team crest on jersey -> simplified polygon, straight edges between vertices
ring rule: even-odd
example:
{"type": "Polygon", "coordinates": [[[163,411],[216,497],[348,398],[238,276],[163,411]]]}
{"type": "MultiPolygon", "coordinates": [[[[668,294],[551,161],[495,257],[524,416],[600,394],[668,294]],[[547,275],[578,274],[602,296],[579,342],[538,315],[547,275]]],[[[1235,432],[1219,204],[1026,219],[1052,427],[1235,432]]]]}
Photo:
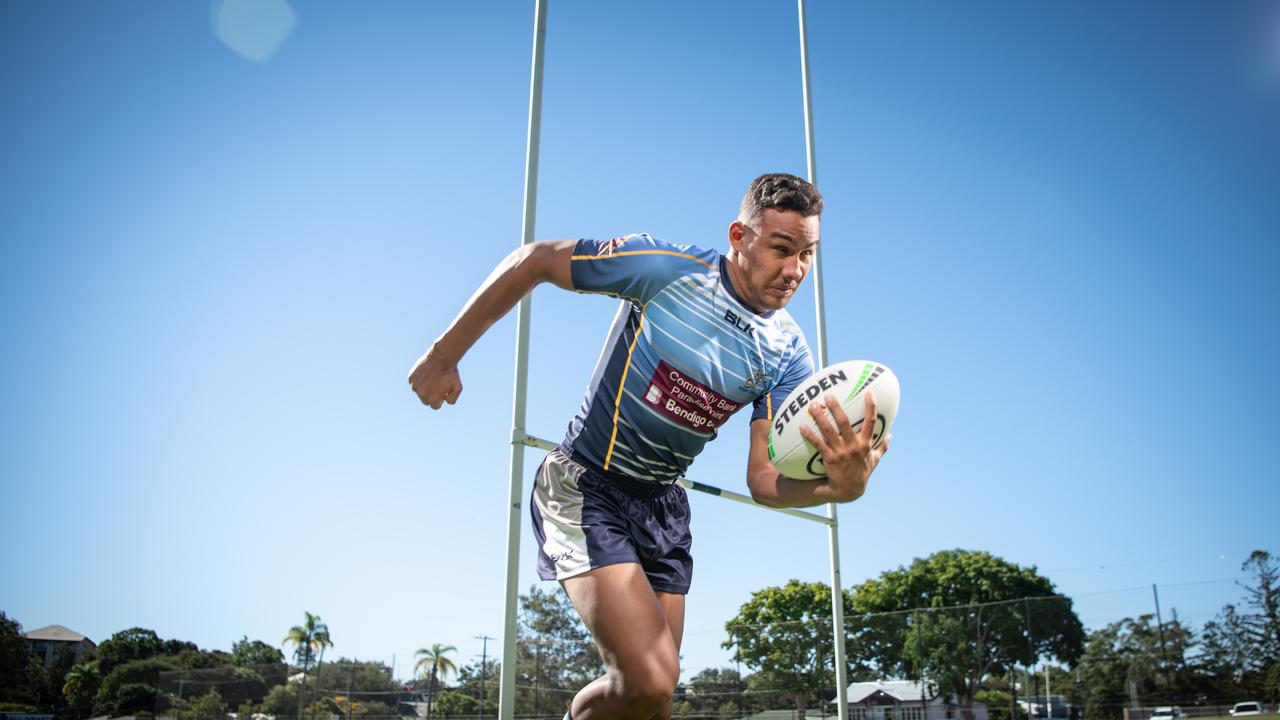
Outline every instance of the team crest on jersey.
{"type": "Polygon", "coordinates": [[[623,236],[614,238],[600,245],[596,255],[603,256],[612,255],[614,251],[625,243],[627,237],[623,236]]]}
{"type": "Polygon", "coordinates": [[[764,369],[757,369],[748,377],[739,388],[744,391],[751,391],[757,387],[767,382],[767,376],[764,369]]]}

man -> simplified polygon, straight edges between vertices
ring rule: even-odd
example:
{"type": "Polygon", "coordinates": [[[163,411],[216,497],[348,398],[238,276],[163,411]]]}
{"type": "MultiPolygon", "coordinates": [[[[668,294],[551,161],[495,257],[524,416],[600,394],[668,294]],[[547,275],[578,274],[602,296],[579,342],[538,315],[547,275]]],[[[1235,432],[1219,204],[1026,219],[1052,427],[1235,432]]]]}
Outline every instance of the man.
{"type": "Polygon", "coordinates": [[[766,174],[753,181],[728,232],[728,254],[666,243],[640,233],[602,242],[590,240],[533,243],[512,253],[490,275],[447,330],[417,362],[408,379],[421,401],[435,409],[456,402],[462,390],[457,364],[471,344],[538,284],[547,281],[567,290],[609,294],[623,299],[583,402],[559,448],[548,455],[537,473],[530,511],[539,544],[539,576],[559,580],[593,636],[608,671],[574,696],[568,716],[577,720],[670,718],[691,568],[688,498],[677,480],[729,415],[750,401],[753,405],[746,479],[754,500],[772,506],[801,506],[850,501],[861,496],[891,437],[872,449],[875,399],[867,393],[865,422],[857,433],[834,397],[809,406],[820,433],[801,431],[822,453],[828,478],[804,482],[779,475],[769,462],[768,441],[772,408],[815,369],[804,336],[784,309],[809,270],[818,241],[823,198],[812,184],[789,174],[766,174]]]}

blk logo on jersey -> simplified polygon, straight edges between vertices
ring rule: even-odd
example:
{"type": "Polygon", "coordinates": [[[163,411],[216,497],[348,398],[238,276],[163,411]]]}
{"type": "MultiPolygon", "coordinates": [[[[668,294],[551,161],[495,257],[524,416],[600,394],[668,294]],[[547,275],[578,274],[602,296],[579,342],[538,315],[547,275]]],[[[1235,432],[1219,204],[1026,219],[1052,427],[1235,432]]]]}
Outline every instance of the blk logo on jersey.
{"type": "Polygon", "coordinates": [[[645,401],[660,414],[678,425],[695,431],[707,433],[713,432],[742,406],[720,395],[704,385],[688,377],[664,361],[660,361],[644,396],[645,401]]]}
{"type": "Polygon", "coordinates": [[[728,323],[735,326],[738,330],[742,332],[748,337],[754,338],[754,326],[744,319],[741,318],[731,310],[726,309],[725,315],[723,319],[728,323]]]}

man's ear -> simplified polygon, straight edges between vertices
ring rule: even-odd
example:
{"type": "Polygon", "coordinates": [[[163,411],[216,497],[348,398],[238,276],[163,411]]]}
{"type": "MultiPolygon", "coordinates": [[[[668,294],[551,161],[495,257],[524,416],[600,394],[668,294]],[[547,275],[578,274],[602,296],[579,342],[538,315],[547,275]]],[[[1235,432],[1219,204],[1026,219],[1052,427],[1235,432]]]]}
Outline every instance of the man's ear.
{"type": "Polygon", "coordinates": [[[742,222],[735,220],[730,225],[728,229],[728,237],[730,248],[738,252],[742,251],[743,238],[745,233],[745,227],[742,222]]]}

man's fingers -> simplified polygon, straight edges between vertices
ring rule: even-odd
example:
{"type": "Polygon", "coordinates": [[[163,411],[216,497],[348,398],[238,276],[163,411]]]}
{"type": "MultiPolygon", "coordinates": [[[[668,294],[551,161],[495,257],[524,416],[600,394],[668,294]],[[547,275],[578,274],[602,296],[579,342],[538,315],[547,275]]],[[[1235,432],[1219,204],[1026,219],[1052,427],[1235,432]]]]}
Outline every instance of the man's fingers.
{"type": "Polygon", "coordinates": [[[835,397],[828,394],[825,398],[825,403],[835,422],[835,427],[841,437],[847,440],[852,438],[854,432],[847,414],[835,397]]]}
{"type": "Polygon", "coordinates": [[[818,436],[818,434],[806,426],[800,425],[799,430],[802,437],[814,446],[825,459],[830,451],[829,447],[823,439],[818,436]]]}
{"type": "Polygon", "coordinates": [[[867,391],[864,397],[864,405],[865,409],[863,423],[860,432],[869,443],[873,436],[876,423],[877,407],[873,391],[867,391]]]}
{"type": "Polygon", "coordinates": [[[832,425],[825,411],[826,404],[824,401],[822,404],[810,404],[810,415],[816,426],[822,434],[824,440],[828,443],[835,443],[842,436],[838,429],[832,425]]]}

